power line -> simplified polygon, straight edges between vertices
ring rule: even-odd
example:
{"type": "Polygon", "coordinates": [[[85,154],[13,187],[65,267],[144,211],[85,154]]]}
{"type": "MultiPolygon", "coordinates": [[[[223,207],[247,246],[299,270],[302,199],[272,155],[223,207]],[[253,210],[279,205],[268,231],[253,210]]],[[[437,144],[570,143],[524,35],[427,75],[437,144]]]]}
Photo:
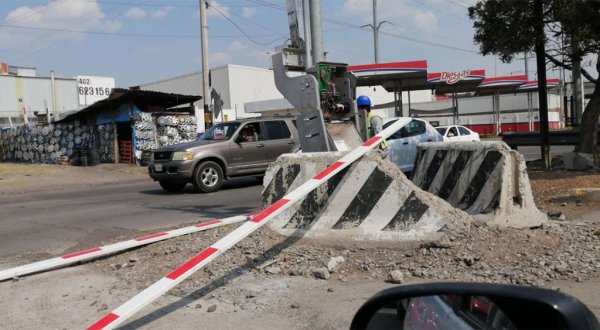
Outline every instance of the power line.
{"type": "Polygon", "coordinates": [[[211,6],[209,5],[208,9],[215,9],[219,14],[233,25],[237,29],[250,41],[255,44],[262,46],[266,46],[271,44],[274,42],[287,37],[280,37],[273,40],[269,42],[265,43],[260,42],[256,40],[251,36],[244,31],[239,25],[232,20],[220,9],[216,6],[211,6]]]}
{"type": "MultiPolygon", "coordinates": [[[[175,4],[171,2],[167,2],[161,3],[157,2],[147,3],[137,3],[133,4],[121,1],[103,0],[76,0],[79,1],[94,2],[103,4],[124,5],[133,5],[141,7],[162,7],[185,8],[196,8],[199,6],[196,4],[192,4],[191,1],[189,5],[187,4],[175,4]]],[[[258,5],[254,6],[250,5],[227,5],[227,7],[235,8],[252,7],[262,7],[265,5],[258,5]]]]}
{"type": "MultiPolygon", "coordinates": [[[[410,37],[395,33],[381,31],[380,33],[383,35],[417,43],[423,44],[435,47],[445,48],[446,49],[477,54],[479,52],[468,49],[457,47],[440,43],[426,41],[410,37]]],[[[323,17],[323,21],[324,21],[343,26],[367,32],[360,27],[360,26],[349,23],[342,21],[337,20],[323,17]]],[[[285,7],[266,1],[262,0],[246,0],[253,3],[263,4],[272,8],[287,11],[285,7]]]]}
{"type": "MultiPolygon", "coordinates": [[[[14,28],[18,29],[35,30],[58,32],[73,33],[89,34],[96,35],[108,35],[115,36],[136,37],[161,38],[198,38],[201,36],[199,35],[192,34],[188,35],[175,35],[153,34],[125,33],[113,32],[97,31],[77,30],[65,29],[51,28],[47,28],[28,26],[18,26],[12,25],[0,24],[0,27],[14,28]]],[[[235,38],[240,36],[238,35],[228,35],[225,34],[221,35],[215,35],[210,37],[221,38],[235,38]]],[[[278,34],[270,34],[254,35],[254,37],[267,37],[271,36],[282,35],[277,33],[278,34]]]]}
{"type": "Polygon", "coordinates": [[[423,7],[427,7],[428,8],[439,12],[462,22],[466,22],[465,17],[458,16],[454,14],[444,10],[442,10],[438,7],[435,7],[430,5],[424,1],[414,0],[412,0],[412,2],[423,7]]]}

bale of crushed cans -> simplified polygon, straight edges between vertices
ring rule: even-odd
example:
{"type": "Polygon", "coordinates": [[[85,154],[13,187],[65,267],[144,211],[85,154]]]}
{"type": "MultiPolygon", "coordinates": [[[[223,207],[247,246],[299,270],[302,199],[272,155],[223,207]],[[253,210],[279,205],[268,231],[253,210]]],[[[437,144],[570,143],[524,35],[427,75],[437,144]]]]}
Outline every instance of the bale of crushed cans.
{"type": "Polygon", "coordinates": [[[8,161],[53,164],[64,163],[67,158],[71,163],[76,162],[79,164],[83,158],[87,164],[92,164],[97,161],[91,151],[94,147],[95,140],[94,135],[94,127],[83,124],[78,120],[75,121],[67,123],[58,123],[51,125],[38,126],[34,124],[27,126],[23,126],[3,129],[0,137],[3,153],[3,159],[8,161]]]}
{"type": "MultiPolygon", "coordinates": [[[[56,164],[91,165],[98,163],[113,163],[115,159],[115,128],[113,124],[95,125],[87,125],[78,120],[68,122],[61,122],[50,125],[38,126],[34,124],[0,130],[0,159],[7,161],[56,164]]],[[[158,116],[155,123],[151,113],[137,112],[132,115],[132,126],[135,142],[133,146],[137,165],[144,165],[149,161],[152,150],[162,146],[193,141],[197,139],[196,126],[196,117],[189,115],[172,115],[158,116]]]]}
{"type": "Polygon", "coordinates": [[[168,145],[193,141],[197,139],[196,126],[196,120],[195,116],[187,115],[182,115],[178,116],[159,116],[157,119],[158,131],[157,129],[158,137],[157,135],[158,144],[160,147],[168,145]]]}

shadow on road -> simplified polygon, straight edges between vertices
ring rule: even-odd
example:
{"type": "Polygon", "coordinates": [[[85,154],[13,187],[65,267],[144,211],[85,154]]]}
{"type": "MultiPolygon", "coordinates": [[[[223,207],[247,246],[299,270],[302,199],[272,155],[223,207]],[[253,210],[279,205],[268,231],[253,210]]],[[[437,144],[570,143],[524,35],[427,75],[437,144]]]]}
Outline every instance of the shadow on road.
{"type": "MultiPolygon", "coordinates": [[[[246,177],[244,178],[235,178],[225,181],[219,191],[227,190],[240,189],[262,185],[261,181],[253,177],[246,177]]],[[[193,194],[205,194],[197,190],[196,190],[192,184],[188,184],[185,189],[181,192],[174,193],[165,191],[156,183],[157,189],[147,190],[143,190],[139,192],[147,195],[170,195],[193,194]]]]}
{"type": "Polygon", "coordinates": [[[122,329],[136,329],[141,328],[160,318],[173,312],[191,303],[200,298],[209,294],[220,287],[225,285],[237,278],[246,274],[252,270],[252,268],[274,258],[281,252],[294,244],[304,236],[298,234],[306,229],[298,229],[290,236],[280,243],[267,250],[264,254],[254,260],[250,260],[244,264],[234,269],[228,273],[214,280],[206,286],[195,291],[166,306],[165,306],[123,326],[122,329]]]}
{"type": "Polygon", "coordinates": [[[205,205],[189,206],[180,207],[176,206],[160,206],[146,205],[146,208],[154,210],[176,211],[181,212],[190,213],[196,215],[201,218],[203,217],[214,218],[222,218],[244,214],[253,212],[257,210],[257,207],[253,206],[244,206],[234,207],[220,204],[218,205],[213,205],[207,206],[205,205]]]}

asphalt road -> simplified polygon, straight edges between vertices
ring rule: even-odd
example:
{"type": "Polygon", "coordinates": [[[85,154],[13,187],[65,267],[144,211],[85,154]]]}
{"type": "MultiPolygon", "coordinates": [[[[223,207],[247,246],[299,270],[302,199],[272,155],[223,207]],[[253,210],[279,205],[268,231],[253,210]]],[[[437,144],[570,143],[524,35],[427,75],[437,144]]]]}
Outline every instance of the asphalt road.
{"type": "Polygon", "coordinates": [[[164,192],[157,184],[151,181],[138,183],[95,187],[85,189],[0,196],[0,257],[23,253],[44,251],[55,254],[80,243],[95,244],[113,237],[134,233],[134,231],[158,229],[202,220],[232,216],[260,209],[262,186],[253,177],[226,182],[221,190],[215,193],[205,194],[194,191],[190,184],[182,194],[172,194],[164,192]]]}

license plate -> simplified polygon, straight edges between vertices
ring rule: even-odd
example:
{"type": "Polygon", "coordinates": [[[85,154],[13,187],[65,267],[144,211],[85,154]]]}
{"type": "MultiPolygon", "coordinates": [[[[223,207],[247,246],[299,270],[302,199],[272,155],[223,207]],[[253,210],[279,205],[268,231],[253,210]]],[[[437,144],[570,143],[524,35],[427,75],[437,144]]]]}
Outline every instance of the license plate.
{"type": "Polygon", "coordinates": [[[162,164],[155,164],[154,167],[156,172],[162,172],[163,170],[162,164]]]}

